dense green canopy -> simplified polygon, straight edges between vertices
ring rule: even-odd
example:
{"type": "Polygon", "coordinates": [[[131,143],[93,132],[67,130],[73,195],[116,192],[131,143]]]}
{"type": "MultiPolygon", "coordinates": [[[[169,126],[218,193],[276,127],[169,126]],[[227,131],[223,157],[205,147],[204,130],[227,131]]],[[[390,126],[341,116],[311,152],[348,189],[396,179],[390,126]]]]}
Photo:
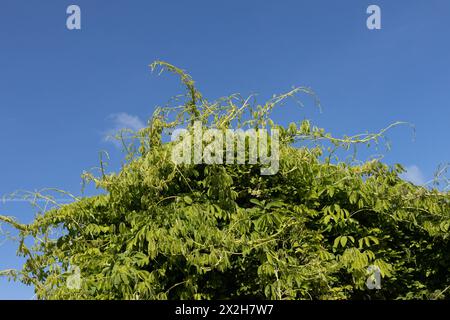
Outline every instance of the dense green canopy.
{"type": "Polygon", "coordinates": [[[270,121],[270,111],[284,100],[299,93],[313,94],[308,88],[297,88],[284,95],[276,96],[263,105],[251,105],[250,101],[233,96],[210,103],[201,96],[190,77],[179,69],[166,63],[156,62],[151,67],[171,71],[179,75],[187,90],[185,100],[178,99],[179,106],[158,108],[146,128],[136,133],[131,144],[124,140],[127,162],[118,173],[106,173],[103,169],[99,177],[85,172],[84,178],[104,190],[104,194],[83,198],[42,213],[30,225],[22,225],[6,215],[0,218],[19,229],[21,238],[36,239],[33,248],[20,243],[19,253],[28,258],[22,270],[8,273],[25,283],[34,285],[39,299],[211,299],[224,298],[291,299],[401,299],[422,298],[441,299],[450,297],[450,245],[450,195],[448,191],[416,186],[398,177],[404,169],[399,165],[390,167],[377,160],[362,162],[336,160],[328,151],[345,150],[354,145],[377,142],[384,132],[337,139],[305,120],[285,128],[270,121]],[[194,119],[202,121],[204,125],[224,130],[231,127],[270,127],[280,129],[280,168],[276,175],[261,175],[258,164],[175,165],[171,160],[172,142],[165,142],[164,135],[177,126],[185,125],[190,128],[194,119]],[[381,289],[369,290],[366,285],[369,266],[377,266],[381,272],[381,289]],[[74,288],[66,284],[74,265],[80,270],[81,288],[74,288]],[[56,229],[65,231],[55,238],[50,232],[56,229]]]}

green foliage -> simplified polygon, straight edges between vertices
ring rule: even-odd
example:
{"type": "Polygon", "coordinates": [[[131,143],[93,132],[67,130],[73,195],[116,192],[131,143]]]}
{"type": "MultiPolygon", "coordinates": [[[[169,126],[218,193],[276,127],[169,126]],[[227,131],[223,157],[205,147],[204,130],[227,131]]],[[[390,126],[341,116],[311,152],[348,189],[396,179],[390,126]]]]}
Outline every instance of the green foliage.
{"type": "Polygon", "coordinates": [[[297,88],[255,107],[250,102],[235,95],[210,103],[195,89],[192,79],[180,69],[163,62],[154,62],[152,69],[168,70],[179,75],[187,90],[187,97],[179,106],[158,108],[146,128],[138,132],[130,143],[123,141],[128,160],[119,173],[106,174],[102,165],[100,178],[85,172],[83,178],[106,192],[101,195],[83,198],[40,214],[28,225],[20,224],[10,217],[0,216],[0,220],[17,228],[21,238],[18,253],[27,259],[22,270],[4,272],[4,275],[17,278],[24,283],[34,285],[39,299],[220,299],[249,297],[259,299],[448,299],[450,295],[449,250],[450,192],[416,186],[399,178],[402,166],[389,167],[377,160],[360,163],[336,161],[324,155],[326,142],[345,150],[356,144],[376,143],[384,132],[337,139],[306,120],[284,127],[274,124],[270,117],[272,108],[299,93],[314,94],[308,88],[297,88]],[[172,143],[163,143],[163,136],[176,126],[185,125],[189,128],[194,120],[201,120],[204,125],[224,130],[231,127],[269,127],[281,129],[280,172],[271,176],[260,176],[259,165],[175,165],[171,160],[172,143]],[[368,290],[365,285],[369,265],[376,265],[381,271],[382,281],[380,290],[368,290]],[[81,273],[81,288],[75,289],[66,286],[70,266],[79,266],[81,273]],[[62,229],[64,233],[52,238],[52,231],[62,229]],[[27,237],[35,240],[34,246],[26,246],[27,237]],[[176,117],[170,121],[170,112],[176,117]]]}

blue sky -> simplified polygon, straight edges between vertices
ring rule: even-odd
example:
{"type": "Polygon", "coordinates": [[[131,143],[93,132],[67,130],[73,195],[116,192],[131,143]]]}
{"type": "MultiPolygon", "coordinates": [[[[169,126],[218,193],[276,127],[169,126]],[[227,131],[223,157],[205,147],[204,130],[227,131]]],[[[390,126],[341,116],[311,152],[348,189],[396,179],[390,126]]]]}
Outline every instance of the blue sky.
{"type": "MultiPolygon", "coordinates": [[[[58,187],[80,195],[80,173],[98,164],[98,152],[103,149],[111,152],[111,170],[117,169],[122,158],[114,144],[105,140],[105,134],[123,126],[139,127],[145,124],[155,105],[162,104],[182,90],[174,76],[151,74],[147,65],[156,59],[162,59],[185,69],[192,75],[203,94],[211,99],[238,92],[245,96],[257,92],[261,101],[275,93],[282,93],[297,84],[312,87],[321,99],[323,112],[319,113],[307,97],[304,110],[292,104],[277,111],[275,117],[284,122],[307,118],[337,135],[376,131],[396,121],[412,122],[416,128],[415,140],[407,126],[394,129],[388,133],[393,149],[385,154],[384,162],[401,163],[410,168],[409,178],[419,183],[430,179],[437,166],[450,160],[449,130],[450,108],[450,2],[446,0],[408,1],[355,0],[351,1],[273,1],[234,0],[220,1],[150,1],[48,0],[42,1],[2,0],[0,6],[0,136],[1,140],[0,175],[0,196],[14,191],[58,187]],[[81,7],[82,29],[70,31],[66,28],[66,9],[72,3],[81,7]],[[380,5],[382,12],[382,30],[368,30],[366,8],[371,4],[380,5]]],[[[0,298],[30,299],[33,295],[32,288],[0,280],[0,298]]],[[[0,269],[19,267],[22,260],[14,256],[15,244],[0,237],[0,269]]],[[[24,203],[0,203],[0,214],[14,215],[24,222],[30,221],[35,211],[24,203]]]]}

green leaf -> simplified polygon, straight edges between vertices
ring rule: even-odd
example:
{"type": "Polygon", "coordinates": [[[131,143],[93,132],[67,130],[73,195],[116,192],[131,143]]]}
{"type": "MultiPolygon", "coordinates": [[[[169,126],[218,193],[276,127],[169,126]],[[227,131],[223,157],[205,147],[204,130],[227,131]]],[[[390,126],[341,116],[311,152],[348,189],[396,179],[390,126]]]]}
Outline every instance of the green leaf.
{"type": "Polygon", "coordinates": [[[345,247],[347,242],[347,238],[346,236],[342,236],[340,240],[341,246],[344,247],[345,247]]]}

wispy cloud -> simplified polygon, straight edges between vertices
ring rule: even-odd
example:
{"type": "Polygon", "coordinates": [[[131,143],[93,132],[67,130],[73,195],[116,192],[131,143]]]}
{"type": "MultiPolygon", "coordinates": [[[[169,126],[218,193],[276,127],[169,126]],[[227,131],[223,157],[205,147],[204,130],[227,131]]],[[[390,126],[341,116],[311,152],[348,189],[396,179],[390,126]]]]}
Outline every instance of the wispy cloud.
{"type": "Polygon", "coordinates": [[[117,113],[109,115],[107,119],[112,123],[112,127],[105,132],[104,131],[103,140],[111,142],[120,148],[121,144],[117,139],[113,138],[118,132],[125,129],[129,129],[133,131],[137,131],[145,127],[144,123],[138,116],[134,116],[127,113],[121,112],[123,113],[117,113]]]}
{"type": "Polygon", "coordinates": [[[117,113],[115,114],[111,114],[108,118],[112,120],[115,125],[115,129],[130,129],[134,131],[136,131],[145,127],[144,123],[138,118],[140,117],[135,116],[125,113],[117,113]]]}
{"type": "Polygon", "coordinates": [[[419,167],[416,165],[412,165],[405,168],[406,172],[401,174],[400,177],[405,180],[409,181],[416,185],[424,185],[425,183],[425,179],[423,174],[419,167]]]}

